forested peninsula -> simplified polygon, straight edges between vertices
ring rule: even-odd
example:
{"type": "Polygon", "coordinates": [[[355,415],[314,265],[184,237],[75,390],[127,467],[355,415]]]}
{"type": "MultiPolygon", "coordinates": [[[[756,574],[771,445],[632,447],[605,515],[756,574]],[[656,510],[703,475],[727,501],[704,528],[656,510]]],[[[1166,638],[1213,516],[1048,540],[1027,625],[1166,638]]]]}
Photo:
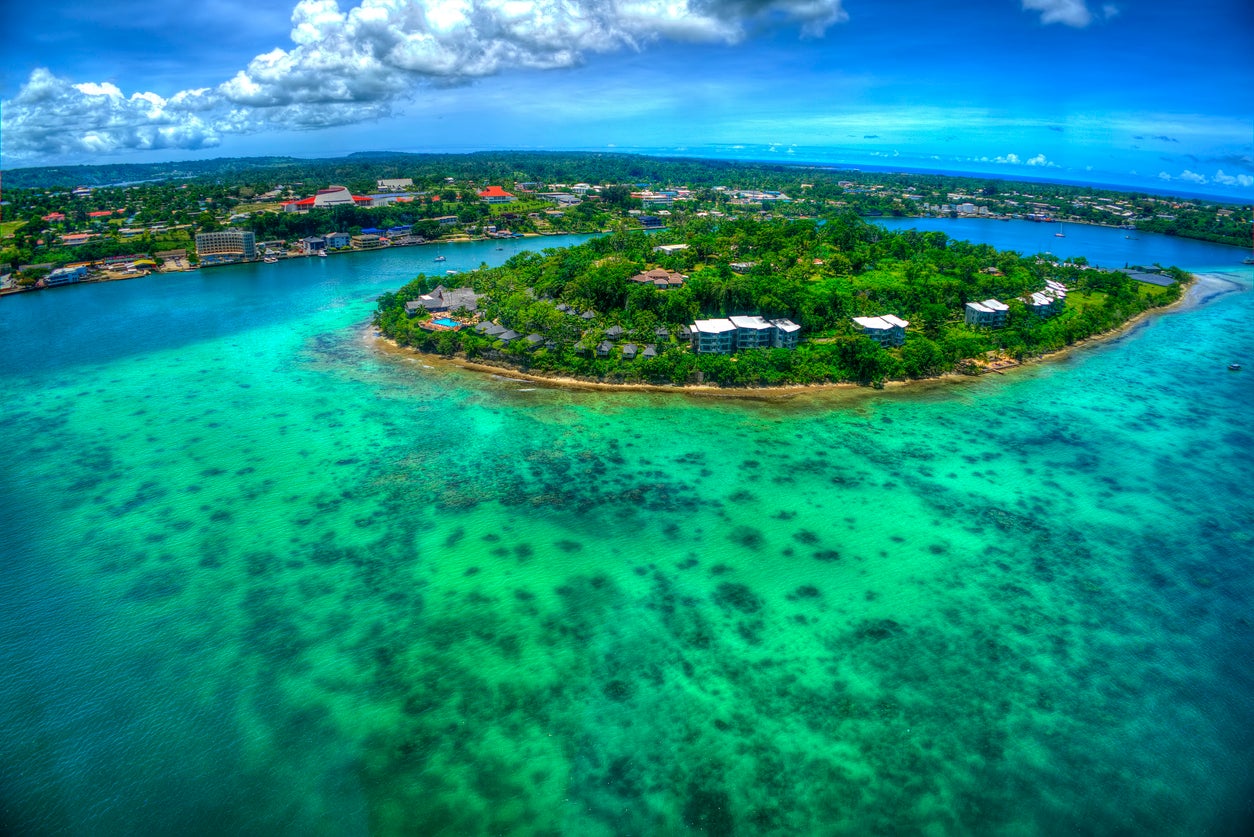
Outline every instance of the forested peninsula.
{"type": "Polygon", "coordinates": [[[415,350],[548,376],[608,383],[761,387],[849,382],[877,386],[893,380],[927,378],[953,372],[971,374],[1049,353],[1121,326],[1143,312],[1178,301],[1190,277],[1178,268],[1151,268],[1157,283],[1134,280],[1128,272],[1097,269],[1080,259],[1058,262],[951,239],[941,232],[887,231],[845,212],[818,219],[693,218],[660,233],[618,232],[570,248],[518,254],[503,265],[454,276],[421,275],[395,292],[381,295],[373,322],[383,336],[415,350]],[[731,322],[799,325],[795,347],[762,341],[753,349],[704,341],[701,323],[731,322]],[[971,314],[986,307],[996,319],[975,323],[971,314]],[[876,325],[886,319],[905,328],[876,325]]]}

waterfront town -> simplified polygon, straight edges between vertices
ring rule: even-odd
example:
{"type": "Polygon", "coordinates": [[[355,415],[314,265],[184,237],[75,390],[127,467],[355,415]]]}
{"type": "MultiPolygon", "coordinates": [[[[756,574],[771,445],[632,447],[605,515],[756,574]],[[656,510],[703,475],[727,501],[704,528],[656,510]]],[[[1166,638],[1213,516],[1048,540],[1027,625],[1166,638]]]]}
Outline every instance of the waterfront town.
{"type": "MultiPolygon", "coordinates": [[[[265,181],[266,169],[230,177],[206,175],[111,185],[27,186],[23,171],[6,173],[0,244],[0,292],[13,293],[87,281],[105,281],[238,263],[336,255],[392,247],[556,234],[668,229],[699,218],[815,219],[846,211],[869,217],[964,217],[1018,219],[1053,224],[1097,224],[1180,235],[1237,244],[1248,243],[1251,208],[1183,198],[969,178],[744,165],[717,168],[695,161],[650,161],[646,158],[580,160],[576,155],[563,170],[586,173],[586,179],[534,180],[516,171],[511,178],[483,178],[468,164],[441,166],[415,157],[410,176],[401,176],[405,159],[376,167],[358,166],[342,182],[265,181]],[[603,175],[654,175],[627,178],[603,175]],[[653,162],[649,172],[638,163],[653,162]]],[[[305,175],[326,173],[311,162],[305,175]]]]}

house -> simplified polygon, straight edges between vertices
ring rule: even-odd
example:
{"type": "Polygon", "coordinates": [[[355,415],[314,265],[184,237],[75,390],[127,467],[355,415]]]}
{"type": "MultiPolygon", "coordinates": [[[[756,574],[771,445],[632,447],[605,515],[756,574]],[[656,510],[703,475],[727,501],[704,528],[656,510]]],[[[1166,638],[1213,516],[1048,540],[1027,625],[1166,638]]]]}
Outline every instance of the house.
{"type": "Polygon", "coordinates": [[[655,331],[655,338],[660,341],[669,341],[670,337],[670,331],[664,327],[658,327],[655,331]]]}
{"type": "Polygon", "coordinates": [[[327,248],[326,240],[322,237],[314,237],[301,238],[300,243],[302,246],[302,252],[308,255],[323,251],[327,248]]]}
{"type": "Polygon", "coordinates": [[[692,349],[699,353],[718,353],[727,354],[732,352],[735,348],[736,326],[728,319],[710,319],[706,320],[697,320],[690,328],[692,335],[692,349]]]}
{"type": "Polygon", "coordinates": [[[495,323],[484,321],[479,323],[475,326],[475,330],[486,336],[495,338],[506,332],[506,328],[495,323]]]}
{"type": "Polygon", "coordinates": [[[665,226],[664,221],[659,217],[652,215],[639,215],[638,220],[643,228],[648,229],[657,229],[665,226]]]}
{"type": "Polygon", "coordinates": [[[632,343],[623,344],[622,351],[622,355],[625,360],[634,360],[637,354],[637,346],[632,343]]]}
{"type": "Polygon", "coordinates": [[[469,287],[461,287],[453,289],[447,289],[440,285],[427,294],[422,295],[413,301],[422,309],[432,313],[445,313],[459,310],[463,308],[472,312],[476,311],[480,297],[469,287]]]}
{"type": "Polygon", "coordinates": [[[596,356],[602,358],[608,357],[613,348],[613,344],[608,341],[603,341],[596,346],[596,356]]]}
{"type": "Polygon", "coordinates": [[[497,339],[508,345],[522,337],[519,333],[511,329],[503,332],[497,336],[497,339]]]}
{"type": "Polygon", "coordinates": [[[668,245],[658,245],[653,248],[653,252],[666,254],[668,255],[685,250],[689,248],[689,244],[670,244],[668,245]]]}
{"type": "Polygon", "coordinates": [[[901,346],[905,339],[905,328],[910,324],[906,321],[891,314],[874,317],[852,317],[853,322],[861,328],[863,334],[879,342],[881,346],[901,346]]]}
{"type": "Polygon", "coordinates": [[[387,178],[383,179],[378,179],[376,188],[381,191],[402,191],[412,186],[413,182],[412,178],[387,178]]]}
{"type": "Polygon", "coordinates": [[[624,329],[621,326],[615,325],[607,329],[606,330],[605,335],[606,339],[612,342],[621,339],[624,333],[624,329]]]}
{"type": "Polygon", "coordinates": [[[654,269],[629,277],[629,281],[639,284],[648,284],[659,290],[665,290],[682,286],[688,277],[680,273],[659,268],[654,269]]]}
{"type": "Polygon", "coordinates": [[[997,300],[992,298],[979,302],[968,302],[965,306],[965,322],[969,325],[997,328],[1005,325],[1008,311],[1008,305],[997,300]]]}
{"type": "Polygon", "coordinates": [[[338,249],[350,246],[350,235],[346,233],[335,232],[324,235],[325,243],[327,249],[338,249]]]}
{"type": "Polygon", "coordinates": [[[540,334],[536,333],[528,334],[524,339],[528,348],[533,350],[537,348],[545,342],[545,338],[540,334]]]}
{"type": "Polygon", "coordinates": [[[503,204],[512,202],[516,200],[514,195],[503,190],[500,186],[492,185],[483,190],[478,193],[478,197],[484,202],[490,204],[503,204]]]}
{"type": "Polygon", "coordinates": [[[652,344],[648,344],[641,353],[641,358],[645,360],[651,359],[657,356],[656,347],[652,344]]]}

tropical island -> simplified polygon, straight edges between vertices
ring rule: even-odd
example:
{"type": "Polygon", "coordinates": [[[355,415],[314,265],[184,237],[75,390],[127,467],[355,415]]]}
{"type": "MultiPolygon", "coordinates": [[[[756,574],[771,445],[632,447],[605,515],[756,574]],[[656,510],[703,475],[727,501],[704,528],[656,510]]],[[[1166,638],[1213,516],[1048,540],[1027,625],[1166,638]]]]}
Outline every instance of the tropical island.
{"type": "Polygon", "coordinates": [[[455,287],[445,286],[451,277],[425,274],[379,299],[373,323],[385,338],[419,351],[538,375],[607,383],[754,387],[841,383],[880,385],[892,380],[928,378],[954,372],[974,374],[1052,352],[1122,326],[1145,311],[1177,301],[1190,278],[1183,270],[1158,267],[1118,271],[1093,268],[1082,258],[1060,262],[951,239],[941,232],[887,231],[846,211],[817,219],[693,218],[653,234],[617,232],[568,249],[518,254],[501,266],[458,275],[455,287]]]}

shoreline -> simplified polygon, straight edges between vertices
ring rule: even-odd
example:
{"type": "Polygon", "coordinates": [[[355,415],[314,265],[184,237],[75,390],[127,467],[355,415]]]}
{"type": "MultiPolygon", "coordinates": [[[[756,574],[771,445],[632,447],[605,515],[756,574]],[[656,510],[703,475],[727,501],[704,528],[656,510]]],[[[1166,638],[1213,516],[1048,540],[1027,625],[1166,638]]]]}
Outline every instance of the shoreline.
{"type": "Polygon", "coordinates": [[[765,387],[723,387],[706,384],[683,385],[594,381],[565,376],[540,374],[521,370],[514,367],[470,360],[460,357],[445,357],[402,346],[381,334],[372,324],[365,327],[363,339],[385,354],[421,360],[432,368],[454,367],[518,382],[533,383],[546,388],[578,391],[633,392],[776,401],[812,394],[842,392],[849,394],[925,389],[950,386],[962,382],[974,382],[990,374],[1006,375],[1009,371],[1063,360],[1075,352],[1097,346],[1126,336],[1138,326],[1157,316],[1201,307],[1221,297],[1241,290],[1241,285],[1219,274],[1209,272],[1192,274],[1192,280],[1179,299],[1168,305],[1144,311],[1114,329],[1093,335],[1057,350],[1002,366],[991,367],[976,376],[949,372],[935,377],[886,381],[882,389],[851,382],[805,384],[765,387]]]}

